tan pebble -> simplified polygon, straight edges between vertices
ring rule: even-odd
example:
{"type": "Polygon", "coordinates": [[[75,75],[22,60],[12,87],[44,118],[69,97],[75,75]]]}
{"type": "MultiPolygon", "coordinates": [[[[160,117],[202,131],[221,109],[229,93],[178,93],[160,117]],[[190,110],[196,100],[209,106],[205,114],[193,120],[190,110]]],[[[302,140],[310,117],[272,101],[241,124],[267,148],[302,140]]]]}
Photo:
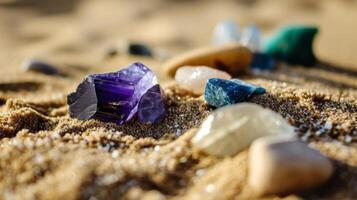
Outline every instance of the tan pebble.
{"type": "Polygon", "coordinates": [[[179,68],[186,65],[191,66],[201,66],[203,65],[219,69],[225,71],[229,73],[233,76],[245,70],[250,64],[252,59],[252,55],[249,49],[245,47],[235,44],[228,44],[226,45],[216,46],[204,48],[196,49],[183,54],[173,58],[167,62],[164,66],[165,71],[169,76],[174,77],[177,70],[179,68]]]}
{"type": "Polygon", "coordinates": [[[291,192],[299,191],[315,187],[327,181],[333,172],[333,166],[330,160],[318,151],[308,147],[306,144],[294,138],[280,135],[281,136],[268,136],[254,141],[250,149],[249,156],[249,184],[259,195],[272,194],[287,194],[291,192]]]}
{"type": "Polygon", "coordinates": [[[179,86],[194,93],[194,94],[201,95],[204,93],[206,82],[211,78],[231,79],[231,76],[227,73],[210,67],[202,66],[193,67],[189,66],[183,66],[177,70],[175,75],[175,79],[179,86]]]}

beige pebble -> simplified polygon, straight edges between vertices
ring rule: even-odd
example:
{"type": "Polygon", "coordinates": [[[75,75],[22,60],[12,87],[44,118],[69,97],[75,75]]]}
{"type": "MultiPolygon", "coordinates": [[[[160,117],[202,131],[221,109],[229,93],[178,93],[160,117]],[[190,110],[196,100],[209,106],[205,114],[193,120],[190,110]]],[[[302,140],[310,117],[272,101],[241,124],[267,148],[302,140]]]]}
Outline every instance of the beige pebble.
{"type": "Polygon", "coordinates": [[[188,52],[178,56],[174,57],[165,63],[164,66],[165,71],[169,76],[174,77],[177,70],[179,68],[182,66],[201,66],[203,65],[219,69],[227,72],[234,76],[243,71],[250,65],[252,59],[252,55],[249,49],[245,47],[235,44],[226,44],[228,45],[215,46],[197,49],[188,52]]]}
{"type": "Polygon", "coordinates": [[[226,72],[211,68],[212,67],[200,66],[195,67],[189,66],[183,66],[177,70],[175,77],[176,82],[180,85],[179,86],[187,90],[188,90],[197,95],[202,95],[204,92],[207,81],[211,78],[231,79],[231,76],[227,73],[226,72]]]}
{"type": "Polygon", "coordinates": [[[330,160],[318,151],[309,147],[304,143],[294,138],[280,135],[278,136],[267,136],[254,141],[250,148],[249,155],[249,184],[259,195],[270,194],[285,194],[315,187],[327,181],[333,172],[333,166],[330,160]]]}

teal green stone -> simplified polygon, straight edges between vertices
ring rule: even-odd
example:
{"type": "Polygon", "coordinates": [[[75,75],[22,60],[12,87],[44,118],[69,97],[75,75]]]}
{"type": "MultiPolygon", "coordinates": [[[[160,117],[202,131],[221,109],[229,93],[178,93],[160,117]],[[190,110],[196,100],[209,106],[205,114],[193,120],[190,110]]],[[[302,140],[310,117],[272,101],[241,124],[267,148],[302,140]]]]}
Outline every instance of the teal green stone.
{"type": "Polygon", "coordinates": [[[318,28],[314,26],[296,25],[292,26],[288,26],[284,27],[274,36],[265,44],[264,49],[265,52],[278,59],[285,61],[290,64],[307,65],[312,65],[316,62],[316,58],[313,51],[313,41],[315,36],[318,32],[318,28]]]}

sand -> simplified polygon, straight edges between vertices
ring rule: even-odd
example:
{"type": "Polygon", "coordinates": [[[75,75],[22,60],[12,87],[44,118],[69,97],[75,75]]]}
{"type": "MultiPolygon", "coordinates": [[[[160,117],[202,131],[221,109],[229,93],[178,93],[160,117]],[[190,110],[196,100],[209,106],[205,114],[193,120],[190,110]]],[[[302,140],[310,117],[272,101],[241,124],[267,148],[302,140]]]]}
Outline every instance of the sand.
{"type": "Polygon", "coordinates": [[[0,188],[0,199],[199,199],[357,199],[357,62],[355,54],[357,46],[356,2],[331,0],[323,1],[211,1],[172,1],[155,0],[136,4],[131,1],[44,1],[40,3],[33,1],[10,0],[0,2],[0,188]],[[280,62],[276,70],[269,72],[253,72],[240,75],[242,79],[266,87],[267,94],[253,97],[251,101],[278,112],[294,126],[302,139],[331,158],[336,166],[336,171],[331,180],[321,187],[281,197],[271,196],[257,197],[246,183],[249,170],[247,166],[247,149],[233,157],[217,158],[200,153],[188,142],[202,121],[212,110],[200,97],[194,96],[176,86],[162,71],[162,65],[166,58],[193,48],[209,44],[212,29],[215,23],[224,18],[233,18],[243,26],[255,22],[267,35],[281,25],[294,22],[316,24],[321,30],[314,46],[319,62],[313,67],[290,66],[280,62]],[[91,73],[115,71],[135,61],[140,61],[151,67],[157,74],[167,93],[168,115],[162,123],[156,126],[141,125],[135,120],[123,126],[93,120],[83,121],[70,118],[67,112],[66,95],[74,90],[82,78],[91,73]],[[106,51],[128,39],[148,43],[159,56],[153,58],[133,57],[122,53],[108,57],[106,51]],[[51,76],[21,71],[20,64],[26,58],[40,58],[59,67],[62,76],[51,76]]]}

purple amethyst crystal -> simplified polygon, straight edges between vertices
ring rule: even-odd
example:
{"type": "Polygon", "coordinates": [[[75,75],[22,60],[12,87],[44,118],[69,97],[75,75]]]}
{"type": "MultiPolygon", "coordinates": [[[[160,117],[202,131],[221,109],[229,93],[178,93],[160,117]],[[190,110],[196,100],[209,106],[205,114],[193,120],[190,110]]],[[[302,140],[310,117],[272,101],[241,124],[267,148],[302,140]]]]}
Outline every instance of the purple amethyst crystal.
{"type": "Polygon", "coordinates": [[[82,81],[75,92],[70,94],[68,97],[69,111],[71,117],[73,117],[84,120],[94,118],[104,121],[113,121],[118,124],[122,124],[127,121],[128,121],[136,114],[139,101],[144,94],[157,83],[157,79],[154,73],[146,66],[140,63],[135,63],[117,72],[100,74],[94,74],[89,76],[82,81]]]}
{"type": "Polygon", "coordinates": [[[138,109],[138,116],[139,120],[141,123],[154,124],[159,122],[165,117],[166,111],[164,95],[163,91],[158,84],[149,89],[142,97],[139,102],[138,109]]]}

